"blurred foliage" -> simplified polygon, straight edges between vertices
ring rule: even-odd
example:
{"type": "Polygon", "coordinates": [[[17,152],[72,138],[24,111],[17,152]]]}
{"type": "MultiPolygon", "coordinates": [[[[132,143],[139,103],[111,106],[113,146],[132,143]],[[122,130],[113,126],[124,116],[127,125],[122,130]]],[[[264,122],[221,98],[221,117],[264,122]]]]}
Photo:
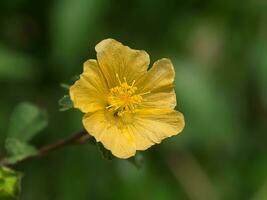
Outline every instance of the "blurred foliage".
{"type": "Polygon", "coordinates": [[[128,162],[116,159],[106,162],[92,145],[86,145],[67,148],[51,154],[43,159],[20,164],[15,168],[26,174],[22,186],[22,200],[125,199],[141,199],[170,200],[174,199],[207,200],[225,199],[230,200],[244,199],[261,200],[267,199],[266,189],[267,175],[267,151],[266,147],[267,135],[267,2],[263,0],[232,1],[228,0],[186,0],[109,1],[105,0],[53,0],[43,1],[23,0],[0,0],[0,80],[2,91],[0,101],[0,157],[4,156],[4,141],[8,129],[9,119],[13,109],[19,102],[30,101],[47,109],[51,121],[47,129],[31,141],[36,146],[41,146],[78,131],[82,128],[81,115],[78,111],[72,110],[63,113],[58,111],[57,101],[65,94],[59,85],[82,71],[82,63],[89,58],[95,58],[94,46],[101,40],[108,37],[114,38],[133,48],[146,50],[151,55],[151,63],[162,57],[170,57],[176,68],[176,78],[175,82],[178,104],[177,109],[185,114],[186,128],[180,135],[169,139],[143,153],[146,166],[138,170],[128,162]]]}
{"type": "Polygon", "coordinates": [[[21,103],[17,106],[15,108],[11,116],[7,136],[5,143],[6,150],[8,155],[7,160],[11,163],[15,163],[18,161],[22,160],[26,157],[36,155],[37,151],[29,142],[35,135],[46,127],[48,122],[47,121],[46,113],[33,104],[25,102],[26,103],[21,103]]]}
{"type": "Polygon", "coordinates": [[[19,140],[23,142],[27,142],[32,139],[35,134],[44,129],[47,125],[47,118],[45,112],[41,110],[37,107],[36,106],[29,103],[20,103],[14,110],[11,116],[9,125],[8,134],[8,138],[14,138],[19,140]]]}
{"type": "Polygon", "coordinates": [[[21,174],[18,173],[14,171],[4,167],[0,167],[0,199],[7,200],[16,200],[18,195],[20,191],[20,184],[21,174]]]}
{"type": "Polygon", "coordinates": [[[58,102],[58,103],[60,107],[60,109],[58,110],[62,111],[66,111],[72,108],[73,108],[73,104],[71,100],[69,95],[64,95],[58,102]]]}
{"type": "Polygon", "coordinates": [[[36,155],[37,154],[37,150],[31,145],[27,143],[21,142],[20,140],[12,138],[7,138],[9,139],[6,139],[5,145],[7,153],[7,159],[9,163],[15,163],[18,161],[22,160],[27,157],[36,155]]]}

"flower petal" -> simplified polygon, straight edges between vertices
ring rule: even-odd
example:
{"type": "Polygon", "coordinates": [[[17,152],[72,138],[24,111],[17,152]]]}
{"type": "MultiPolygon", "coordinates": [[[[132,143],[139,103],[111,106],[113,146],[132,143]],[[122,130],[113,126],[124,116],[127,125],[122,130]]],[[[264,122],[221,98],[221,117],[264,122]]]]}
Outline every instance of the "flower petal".
{"type": "Polygon", "coordinates": [[[156,143],[160,143],[164,139],[180,133],[183,129],[185,125],[183,114],[177,111],[165,109],[145,109],[138,112],[134,118],[134,122],[132,130],[135,137],[136,149],[139,150],[144,150],[156,143]]]}
{"type": "Polygon", "coordinates": [[[136,85],[140,93],[147,92],[163,92],[170,89],[171,88],[173,88],[173,82],[175,77],[175,73],[174,68],[170,60],[165,58],[164,58],[155,62],[152,67],[146,74],[146,75],[137,80],[136,85]]]}
{"type": "Polygon", "coordinates": [[[136,50],[132,49],[113,39],[105,39],[96,45],[97,58],[102,71],[106,78],[110,88],[114,87],[114,86],[118,85],[118,79],[115,74],[118,74],[121,81],[125,76],[129,85],[135,80],[146,73],[148,66],[150,61],[149,56],[145,51],[136,50]]]}
{"type": "Polygon", "coordinates": [[[70,95],[72,102],[73,100],[74,107],[79,109],[83,112],[85,113],[89,112],[93,112],[97,110],[102,109],[106,106],[106,95],[109,91],[107,85],[103,76],[101,72],[98,64],[96,60],[89,60],[84,63],[84,70],[82,74],[81,73],[80,78],[79,80],[75,82],[75,84],[70,87],[70,95]]]}
{"type": "Polygon", "coordinates": [[[165,108],[174,109],[176,105],[176,95],[174,89],[169,89],[169,91],[168,92],[166,88],[166,92],[153,92],[148,94],[144,96],[144,100],[141,105],[140,107],[143,108],[165,108]]]}
{"type": "Polygon", "coordinates": [[[102,110],[93,113],[87,113],[83,119],[83,123],[85,128],[91,135],[95,137],[97,141],[102,143],[106,149],[108,149],[117,157],[125,159],[135,155],[136,149],[133,136],[126,126],[124,126],[120,120],[115,118],[111,112],[106,112],[102,110]]]}
{"type": "Polygon", "coordinates": [[[155,107],[167,108],[166,107],[173,109],[176,105],[176,95],[174,90],[173,83],[175,77],[175,73],[174,68],[170,60],[165,58],[159,60],[154,63],[152,67],[146,74],[146,75],[139,79],[136,83],[136,85],[138,89],[138,93],[145,93],[150,92],[144,96],[145,101],[144,99],[143,105],[146,107],[150,106],[155,107]]]}
{"type": "Polygon", "coordinates": [[[116,119],[111,112],[106,112],[103,110],[98,111],[94,113],[88,113],[84,116],[83,121],[84,126],[87,131],[99,141],[103,144],[105,148],[111,150],[112,154],[120,158],[128,158],[135,155],[136,150],[144,150],[150,147],[155,144],[160,143],[164,138],[170,137],[179,133],[183,130],[184,126],[184,118],[182,113],[168,109],[142,109],[130,120],[127,123],[127,120],[116,119]]]}

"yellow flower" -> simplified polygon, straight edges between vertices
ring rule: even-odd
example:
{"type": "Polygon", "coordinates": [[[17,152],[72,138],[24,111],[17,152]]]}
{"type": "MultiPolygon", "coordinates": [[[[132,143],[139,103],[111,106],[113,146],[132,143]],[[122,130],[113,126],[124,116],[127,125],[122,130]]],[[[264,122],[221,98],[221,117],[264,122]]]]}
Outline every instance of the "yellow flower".
{"type": "Polygon", "coordinates": [[[90,59],[84,63],[84,70],[79,79],[75,84],[70,87],[70,96],[73,102],[74,106],[84,112],[83,123],[85,129],[108,149],[116,156],[120,158],[128,158],[136,154],[136,150],[145,150],[155,144],[159,143],[166,138],[180,133],[184,127],[184,118],[182,113],[174,110],[176,103],[176,97],[173,84],[175,73],[172,63],[169,59],[161,59],[155,62],[149,71],[148,68],[150,60],[148,54],[144,51],[135,50],[124,45],[113,39],[105,39],[96,45],[97,60],[90,59]]]}

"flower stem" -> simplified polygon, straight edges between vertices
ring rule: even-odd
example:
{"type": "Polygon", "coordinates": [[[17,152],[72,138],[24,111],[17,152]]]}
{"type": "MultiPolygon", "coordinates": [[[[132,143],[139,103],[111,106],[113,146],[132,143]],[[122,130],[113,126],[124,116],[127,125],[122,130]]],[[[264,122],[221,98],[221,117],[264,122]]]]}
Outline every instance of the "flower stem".
{"type": "Polygon", "coordinates": [[[39,147],[38,153],[32,156],[29,156],[25,158],[14,163],[10,163],[7,159],[1,159],[0,162],[0,166],[13,166],[25,161],[37,158],[44,156],[49,153],[67,146],[74,144],[82,144],[89,140],[92,136],[88,134],[85,130],[83,130],[67,138],[63,139],[60,140],[54,143],[46,145],[40,148],[39,147]]]}

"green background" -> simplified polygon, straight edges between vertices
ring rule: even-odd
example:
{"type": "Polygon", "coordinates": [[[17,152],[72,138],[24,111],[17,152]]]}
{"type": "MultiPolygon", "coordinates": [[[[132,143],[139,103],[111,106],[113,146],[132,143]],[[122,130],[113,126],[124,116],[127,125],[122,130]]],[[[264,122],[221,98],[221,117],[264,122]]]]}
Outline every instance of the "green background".
{"type": "Polygon", "coordinates": [[[163,57],[169,57],[176,67],[176,78],[175,82],[178,104],[177,109],[184,113],[186,121],[186,129],[179,135],[171,138],[143,153],[145,162],[144,166],[140,171],[127,161],[115,159],[109,162],[103,159],[95,146],[87,145],[66,148],[50,154],[42,159],[32,160],[18,165],[15,169],[24,173],[21,200],[86,200],[90,199],[167,200],[178,199],[187,200],[262,200],[267,199],[267,77],[267,2],[263,0],[178,0],[138,0],[134,1],[116,0],[112,1],[104,0],[0,0],[0,9],[0,157],[4,156],[5,152],[3,146],[11,113],[15,106],[22,101],[30,101],[46,109],[49,117],[49,126],[31,142],[37,147],[68,136],[82,129],[81,119],[82,115],[79,111],[73,110],[59,113],[57,101],[66,93],[59,85],[82,71],[82,63],[89,58],[95,58],[94,46],[104,38],[114,38],[133,48],[146,50],[150,55],[151,63],[163,57]]]}

